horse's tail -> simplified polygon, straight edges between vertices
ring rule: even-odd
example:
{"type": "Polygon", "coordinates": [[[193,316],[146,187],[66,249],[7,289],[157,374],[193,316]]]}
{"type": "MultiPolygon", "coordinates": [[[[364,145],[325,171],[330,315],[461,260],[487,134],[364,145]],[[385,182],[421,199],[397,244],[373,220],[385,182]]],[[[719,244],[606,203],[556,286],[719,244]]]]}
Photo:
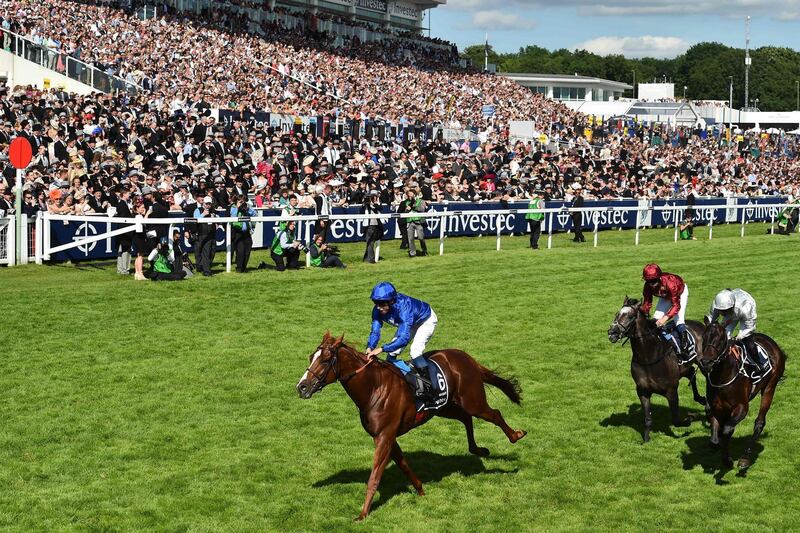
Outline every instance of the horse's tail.
{"type": "Polygon", "coordinates": [[[520,405],[521,399],[521,387],[517,379],[513,377],[507,379],[500,376],[494,372],[480,365],[479,365],[482,381],[500,389],[513,402],[520,405]]]}

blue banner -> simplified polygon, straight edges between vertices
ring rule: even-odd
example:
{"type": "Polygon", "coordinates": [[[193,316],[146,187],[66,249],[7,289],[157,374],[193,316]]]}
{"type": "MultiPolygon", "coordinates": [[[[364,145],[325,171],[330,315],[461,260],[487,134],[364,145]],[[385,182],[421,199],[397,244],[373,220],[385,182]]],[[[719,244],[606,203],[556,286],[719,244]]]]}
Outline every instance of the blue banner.
{"type": "MultiPolygon", "coordinates": [[[[425,219],[425,233],[427,238],[438,238],[441,223],[447,236],[496,235],[498,226],[502,235],[527,233],[528,229],[525,215],[514,210],[528,209],[528,202],[507,203],[507,208],[512,212],[501,214],[489,214],[485,212],[505,209],[499,202],[486,203],[454,203],[433,205],[432,210],[449,212],[450,216],[425,219]]],[[[581,213],[582,227],[591,232],[597,223],[598,230],[617,228],[635,229],[638,217],[640,227],[672,227],[684,217],[686,205],[684,200],[658,200],[650,202],[635,200],[617,200],[613,201],[586,201],[585,208],[605,208],[601,211],[581,213]],[[637,212],[624,210],[639,206],[681,206],[677,211],[662,211],[652,210],[637,212]]],[[[784,199],[777,197],[757,198],[698,199],[694,206],[694,223],[698,225],[729,223],[755,222],[768,221],[779,212],[775,206],[783,203],[784,199]],[[753,206],[739,211],[730,206],[753,206]]],[[[97,221],[83,222],[50,221],[51,247],[110,232],[122,226],[109,223],[105,217],[98,217],[97,221]]],[[[58,261],[112,258],[116,256],[115,238],[107,238],[87,245],[52,254],[51,259],[58,261]]],[[[330,242],[355,242],[364,240],[366,220],[330,220],[330,242]]],[[[572,217],[568,210],[571,204],[563,201],[546,202],[546,208],[562,208],[561,212],[545,215],[542,229],[546,233],[552,230],[555,234],[573,229],[572,217]]],[[[278,222],[256,224],[253,240],[255,249],[269,247],[278,229],[278,222]]],[[[384,240],[400,238],[400,218],[384,206],[384,240]]],[[[305,242],[314,230],[315,223],[300,222],[296,231],[297,238],[305,242]]],[[[225,224],[217,228],[218,251],[225,251],[225,224]]],[[[335,215],[361,213],[361,206],[332,209],[335,215]]],[[[282,211],[275,209],[257,209],[259,216],[279,216],[282,211]]],[[[301,209],[299,215],[313,215],[313,209],[301,209]]],[[[183,241],[184,249],[191,251],[190,243],[183,241]]],[[[178,221],[171,229],[183,230],[178,221]]],[[[183,218],[183,213],[172,213],[176,219],[183,218]]]]}

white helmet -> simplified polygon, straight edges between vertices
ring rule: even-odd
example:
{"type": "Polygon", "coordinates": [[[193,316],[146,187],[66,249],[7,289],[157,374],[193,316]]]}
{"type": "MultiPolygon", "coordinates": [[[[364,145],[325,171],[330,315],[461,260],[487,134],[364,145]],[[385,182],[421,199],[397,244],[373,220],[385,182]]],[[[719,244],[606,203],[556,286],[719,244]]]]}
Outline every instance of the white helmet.
{"type": "Polygon", "coordinates": [[[735,299],[732,291],[728,289],[724,289],[717,294],[714,300],[713,306],[715,310],[722,311],[726,311],[734,307],[735,303],[735,299]]]}

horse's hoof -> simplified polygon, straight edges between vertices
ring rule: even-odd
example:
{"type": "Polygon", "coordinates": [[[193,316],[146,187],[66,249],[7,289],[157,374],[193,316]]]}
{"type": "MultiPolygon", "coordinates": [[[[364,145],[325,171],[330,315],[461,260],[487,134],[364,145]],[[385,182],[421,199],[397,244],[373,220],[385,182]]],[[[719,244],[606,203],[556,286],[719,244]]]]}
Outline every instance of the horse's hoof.
{"type": "Polygon", "coordinates": [[[470,449],[470,453],[480,457],[485,457],[490,455],[490,451],[486,448],[481,447],[477,447],[473,449],[470,449]]]}
{"type": "Polygon", "coordinates": [[[687,417],[687,418],[684,419],[679,421],[675,424],[674,423],[675,427],[689,427],[691,424],[691,419],[687,417]]]}
{"type": "Polygon", "coordinates": [[[418,497],[419,496],[425,496],[425,492],[423,488],[421,488],[417,490],[418,497]]]}
{"type": "Polygon", "coordinates": [[[646,443],[650,441],[650,437],[648,433],[644,433],[646,434],[643,434],[643,443],[646,443]]]}
{"type": "Polygon", "coordinates": [[[527,432],[523,430],[519,430],[514,433],[514,434],[510,440],[511,443],[514,443],[518,441],[524,437],[527,433],[527,432]]]}
{"type": "Polygon", "coordinates": [[[363,513],[354,519],[355,522],[359,522],[363,521],[366,517],[366,514],[363,513]]]}
{"type": "Polygon", "coordinates": [[[746,471],[751,465],[752,464],[750,459],[746,458],[740,458],[740,459],[737,466],[740,471],[746,471]]]}

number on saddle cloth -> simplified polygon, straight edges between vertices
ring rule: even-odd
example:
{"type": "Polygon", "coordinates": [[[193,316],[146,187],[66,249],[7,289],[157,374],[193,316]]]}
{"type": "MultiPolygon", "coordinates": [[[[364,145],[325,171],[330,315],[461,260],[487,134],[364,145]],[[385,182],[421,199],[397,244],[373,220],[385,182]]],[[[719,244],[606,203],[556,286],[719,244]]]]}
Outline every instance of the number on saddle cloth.
{"type": "MultiPolygon", "coordinates": [[[[431,411],[439,409],[447,403],[449,396],[449,385],[443,371],[438,363],[434,360],[428,359],[428,364],[434,367],[439,392],[437,396],[430,401],[426,402],[424,396],[415,398],[418,413],[424,411],[431,411]]],[[[431,387],[428,376],[423,380],[426,390],[431,387]]]]}

